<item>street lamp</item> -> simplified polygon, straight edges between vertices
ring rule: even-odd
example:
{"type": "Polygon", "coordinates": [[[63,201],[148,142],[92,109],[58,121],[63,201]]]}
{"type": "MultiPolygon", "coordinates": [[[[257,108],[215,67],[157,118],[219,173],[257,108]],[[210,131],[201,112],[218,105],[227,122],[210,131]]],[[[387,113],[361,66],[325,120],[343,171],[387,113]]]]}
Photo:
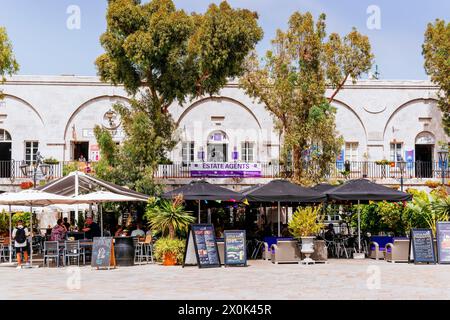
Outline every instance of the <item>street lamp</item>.
{"type": "Polygon", "coordinates": [[[441,167],[441,171],[442,185],[445,185],[445,170],[447,165],[448,157],[448,150],[446,149],[442,149],[437,152],[438,154],[439,160],[441,167]]]}
{"type": "MultiPolygon", "coordinates": [[[[38,170],[40,169],[43,176],[47,176],[49,169],[50,166],[47,164],[43,164],[42,159],[43,161],[43,158],[39,151],[36,154],[36,159],[33,165],[33,188],[36,188],[37,176],[38,170]]],[[[28,176],[30,172],[28,170],[28,165],[23,162],[20,166],[23,176],[28,176]]]]}
{"type": "Polygon", "coordinates": [[[400,176],[401,190],[403,192],[404,181],[403,180],[404,171],[406,166],[406,163],[402,158],[398,163],[400,170],[401,178],[400,176]]]}

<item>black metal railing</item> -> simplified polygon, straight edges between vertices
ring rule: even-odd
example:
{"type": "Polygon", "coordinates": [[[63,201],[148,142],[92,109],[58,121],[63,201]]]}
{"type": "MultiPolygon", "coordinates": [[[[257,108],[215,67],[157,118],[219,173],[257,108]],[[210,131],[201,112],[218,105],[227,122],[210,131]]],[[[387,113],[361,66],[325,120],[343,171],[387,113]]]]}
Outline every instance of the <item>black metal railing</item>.
{"type": "MultiPolygon", "coordinates": [[[[381,164],[370,161],[356,161],[346,164],[337,162],[324,169],[313,163],[304,163],[303,170],[307,170],[311,173],[323,174],[327,178],[344,179],[367,178],[386,179],[390,178],[395,179],[400,179],[402,175],[399,164],[395,163],[387,164],[381,164]]],[[[439,162],[417,162],[407,162],[403,171],[403,179],[420,178],[442,178],[442,168],[439,162]]],[[[12,180],[19,179],[32,179],[34,170],[32,166],[26,166],[24,175],[23,171],[23,162],[12,160],[10,161],[0,161],[0,178],[7,178],[12,180]]],[[[191,178],[190,166],[184,163],[160,164],[154,176],[158,178],[191,178]]],[[[292,176],[293,172],[292,166],[269,163],[260,163],[261,173],[261,178],[284,178],[292,176]]],[[[62,162],[53,164],[49,164],[48,173],[44,179],[50,180],[62,177],[64,172],[64,166],[75,163],[70,161],[62,162]]],[[[446,168],[444,172],[445,179],[450,177],[450,169],[446,168]]],[[[81,162],[79,170],[83,170],[85,167],[81,162]]]]}

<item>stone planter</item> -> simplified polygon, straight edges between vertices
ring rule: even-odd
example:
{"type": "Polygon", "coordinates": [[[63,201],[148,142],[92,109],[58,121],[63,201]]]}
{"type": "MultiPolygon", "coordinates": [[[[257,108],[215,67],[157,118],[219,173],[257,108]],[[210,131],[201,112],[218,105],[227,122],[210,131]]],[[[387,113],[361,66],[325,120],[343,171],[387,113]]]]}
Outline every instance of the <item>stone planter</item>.
{"type": "Polygon", "coordinates": [[[314,252],[314,241],[315,237],[313,236],[308,236],[306,237],[301,237],[302,241],[301,252],[305,255],[305,259],[302,260],[302,263],[308,264],[310,263],[314,264],[314,260],[310,258],[311,254],[315,253],[314,252]]]}

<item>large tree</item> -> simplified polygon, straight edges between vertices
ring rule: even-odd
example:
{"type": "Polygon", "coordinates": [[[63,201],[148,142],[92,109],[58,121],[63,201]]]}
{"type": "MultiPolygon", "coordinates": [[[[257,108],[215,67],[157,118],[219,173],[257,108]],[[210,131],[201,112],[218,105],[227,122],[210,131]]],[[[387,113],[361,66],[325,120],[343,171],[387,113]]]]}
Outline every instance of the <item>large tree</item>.
{"type": "Polygon", "coordinates": [[[443,126],[447,135],[450,135],[450,23],[447,23],[443,20],[438,19],[433,23],[429,23],[425,33],[425,40],[423,46],[423,55],[425,59],[425,69],[427,74],[431,76],[431,80],[440,87],[438,105],[443,114],[443,126]]]}
{"type": "MultiPolygon", "coordinates": [[[[0,84],[6,82],[6,75],[10,76],[18,72],[19,66],[14,56],[13,51],[12,45],[9,39],[5,28],[0,26],[0,84]]],[[[0,99],[4,98],[0,89],[0,99]]]]}
{"type": "Polygon", "coordinates": [[[305,184],[309,184],[321,180],[329,169],[330,163],[334,161],[342,142],[335,128],[335,110],[330,103],[348,79],[356,80],[371,68],[373,57],[369,40],[355,29],[342,38],[335,32],[326,37],[325,14],[320,15],[316,23],[311,13],[296,12],[289,18],[289,25],[287,31],[277,30],[276,37],[272,40],[273,50],[267,51],[261,62],[256,54],[252,54],[246,62],[247,71],[240,81],[241,85],[251,97],[255,98],[269,110],[276,120],[276,126],[283,138],[283,147],[282,158],[285,162],[292,161],[294,181],[305,184]],[[328,99],[325,94],[328,85],[335,89],[328,99]]]}
{"type": "Polygon", "coordinates": [[[257,14],[245,9],[233,9],[224,1],[218,6],[212,3],[204,14],[188,14],[182,10],[177,10],[171,0],[154,0],[144,4],[137,0],[109,0],[107,14],[107,30],[101,37],[101,43],[106,52],[96,59],[98,72],[102,80],[111,82],[116,85],[123,84],[128,93],[136,97],[132,102],[132,108],[116,107],[123,120],[126,136],[124,144],[119,147],[111,146],[112,139],[107,130],[97,129],[96,134],[102,154],[108,159],[99,164],[98,171],[118,182],[124,182],[146,192],[150,192],[154,185],[153,178],[157,165],[165,160],[165,154],[175,146],[174,134],[176,127],[167,108],[174,102],[182,104],[199,96],[216,94],[227,83],[228,79],[240,76],[244,72],[243,63],[248,54],[262,37],[262,31],[257,22],[257,14]]]}

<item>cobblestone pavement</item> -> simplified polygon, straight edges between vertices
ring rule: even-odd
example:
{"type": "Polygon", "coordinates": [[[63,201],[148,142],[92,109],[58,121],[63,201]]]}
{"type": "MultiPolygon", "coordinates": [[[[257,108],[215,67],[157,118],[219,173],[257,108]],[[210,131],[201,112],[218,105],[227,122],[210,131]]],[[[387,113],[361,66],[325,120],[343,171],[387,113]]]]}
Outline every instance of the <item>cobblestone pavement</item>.
{"type": "Polygon", "coordinates": [[[250,261],[248,267],[244,268],[237,267],[202,269],[195,267],[166,267],[159,265],[146,265],[120,268],[113,270],[96,270],[89,267],[15,269],[10,267],[0,267],[0,299],[183,299],[231,299],[235,300],[252,299],[450,299],[450,265],[429,265],[395,264],[367,259],[365,260],[330,260],[328,264],[302,265],[293,264],[275,265],[266,261],[250,261]]]}

